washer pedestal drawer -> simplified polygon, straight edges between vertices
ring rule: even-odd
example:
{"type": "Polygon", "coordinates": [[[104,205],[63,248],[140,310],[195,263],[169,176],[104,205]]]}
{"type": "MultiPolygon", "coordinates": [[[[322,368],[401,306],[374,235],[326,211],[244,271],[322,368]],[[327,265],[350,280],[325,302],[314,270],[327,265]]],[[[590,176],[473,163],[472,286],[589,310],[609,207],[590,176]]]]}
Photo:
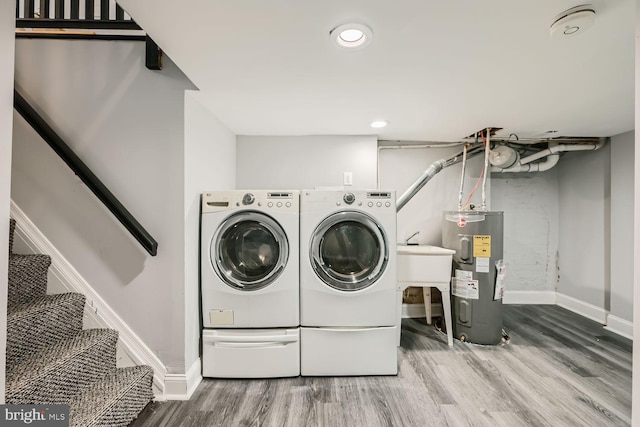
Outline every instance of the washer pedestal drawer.
{"type": "Polygon", "coordinates": [[[283,329],[203,329],[203,369],[202,373],[204,377],[232,378],[261,378],[294,377],[300,375],[300,335],[299,328],[283,329]]]}
{"type": "Polygon", "coordinates": [[[369,375],[396,375],[398,371],[397,364],[397,349],[396,342],[397,326],[389,327],[353,328],[315,328],[301,327],[301,376],[346,376],[369,375]]]}

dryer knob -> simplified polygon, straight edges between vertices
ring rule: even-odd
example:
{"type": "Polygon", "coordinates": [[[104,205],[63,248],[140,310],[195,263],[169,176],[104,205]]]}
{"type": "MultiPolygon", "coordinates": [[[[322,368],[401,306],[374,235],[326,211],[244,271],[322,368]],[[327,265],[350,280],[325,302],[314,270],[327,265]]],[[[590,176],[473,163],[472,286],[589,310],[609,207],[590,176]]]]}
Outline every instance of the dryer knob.
{"type": "Polygon", "coordinates": [[[248,205],[252,204],[255,200],[255,196],[251,193],[246,193],[243,197],[242,201],[243,205],[248,205]]]}
{"type": "Polygon", "coordinates": [[[352,193],[346,193],[343,197],[344,202],[348,204],[352,204],[355,200],[355,195],[352,193]]]}

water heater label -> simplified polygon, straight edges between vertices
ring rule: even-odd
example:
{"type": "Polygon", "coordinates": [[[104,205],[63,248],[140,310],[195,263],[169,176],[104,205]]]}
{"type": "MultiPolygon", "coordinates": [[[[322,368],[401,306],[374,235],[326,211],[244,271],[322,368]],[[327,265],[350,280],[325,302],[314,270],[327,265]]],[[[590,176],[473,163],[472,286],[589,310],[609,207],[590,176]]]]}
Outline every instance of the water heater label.
{"type": "Polygon", "coordinates": [[[479,299],[479,285],[478,280],[471,280],[458,278],[454,277],[452,281],[452,291],[453,295],[463,298],[472,299],[479,299]]]}
{"type": "Polygon", "coordinates": [[[506,268],[505,264],[503,260],[500,260],[495,263],[496,269],[496,280],[494,294],[494,300],[498,300],[503,298],[504,294],[504,290],[505,284],[504,282],[506,274],[506,268]]]}
{"type": "Polygon", "coordinates": [[[477,257],[475,260],[476,262],[476,272],[479,273],[489,273],[490,271],[490,258],[477,257]]]}
{"type": "Polygon", "coordinates": [[[491,258],[491,235],[473,235],[473,256],[476,257],[491,258]]]}

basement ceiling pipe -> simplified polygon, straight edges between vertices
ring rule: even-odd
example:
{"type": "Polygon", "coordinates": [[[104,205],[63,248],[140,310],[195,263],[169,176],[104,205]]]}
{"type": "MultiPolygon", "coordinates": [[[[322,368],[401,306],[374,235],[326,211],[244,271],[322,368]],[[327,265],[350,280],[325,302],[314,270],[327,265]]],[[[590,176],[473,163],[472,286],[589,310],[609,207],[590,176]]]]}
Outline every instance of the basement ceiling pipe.
{"type": "MultiPolygon", "coordinates": [[[[431,164],[422,174],[396,201],[396,211],[399,212],[420,190],[428,182],[438,173],[445,168],[461,162],[463,158],[463,154],[462,152],[448,159],[440,159],[431,164]]],[[[473,146],[467,153],[466,157],[467,159],[482,153],[484,152],[478,148],[484,148],[482,143],[473,146]]]]}
{"type": "Polygon", "coordinates": [[[491,167],[491,172],[511,173],[524,172],[539,172],[548,170],[555,166],[558,163],[560,155],[558,154],[549,154],[545,160],[546,161],[535,163],[521,164],[517,164],[511,167],[503,169],[495,166],[491,167]]]}
{"type": "Polygon", "coordinates": [[[588,144],[559,144],[553,145],[548,148],[521,159],[517,164],[508,168],[491,167],[491,172],[509,173],[528,172],[539,172],[548,170],[555,166],[559,160],[559,153],[571,151],[592,151],[600,149],[607,142],[608,138],[599,138],[597,142],[588,144]],[[546,160],[538,163],[532,163],[533,161],[547,157],[546,160]]]}
{"type": "Polygon", "coordinates": [[[597,150],[603,146],[606,142],[606,138],[600,138],[597,143],[587,144],[571,144],[553,145],[548,148],[521,159],[520,164],[523,165],[542,158],[555,153],[571,151],[582,151],[597,150]]]}

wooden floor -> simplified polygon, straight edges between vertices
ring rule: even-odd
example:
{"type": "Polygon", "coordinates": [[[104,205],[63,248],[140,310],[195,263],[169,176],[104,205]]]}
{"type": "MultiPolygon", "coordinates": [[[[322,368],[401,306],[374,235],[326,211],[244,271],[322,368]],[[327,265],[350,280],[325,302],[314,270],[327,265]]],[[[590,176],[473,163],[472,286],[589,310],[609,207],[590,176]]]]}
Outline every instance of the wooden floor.
{"type": "Polygon", "coordinates": [[[631,342],[605,330],[600,325],[556,306],[505,306],[504,325],[511,338],[510,343],[498,346],[483,346],[455,341],[453,349],[446,346],[446,336],[420,320],[404,318],[397,377],[339,377],[256,380],[231,380],[205,379],[189,402],[158,402],[150,404],[131,426],[305,426],[492,426],[630,426],[631,419],[631,342]]]}

